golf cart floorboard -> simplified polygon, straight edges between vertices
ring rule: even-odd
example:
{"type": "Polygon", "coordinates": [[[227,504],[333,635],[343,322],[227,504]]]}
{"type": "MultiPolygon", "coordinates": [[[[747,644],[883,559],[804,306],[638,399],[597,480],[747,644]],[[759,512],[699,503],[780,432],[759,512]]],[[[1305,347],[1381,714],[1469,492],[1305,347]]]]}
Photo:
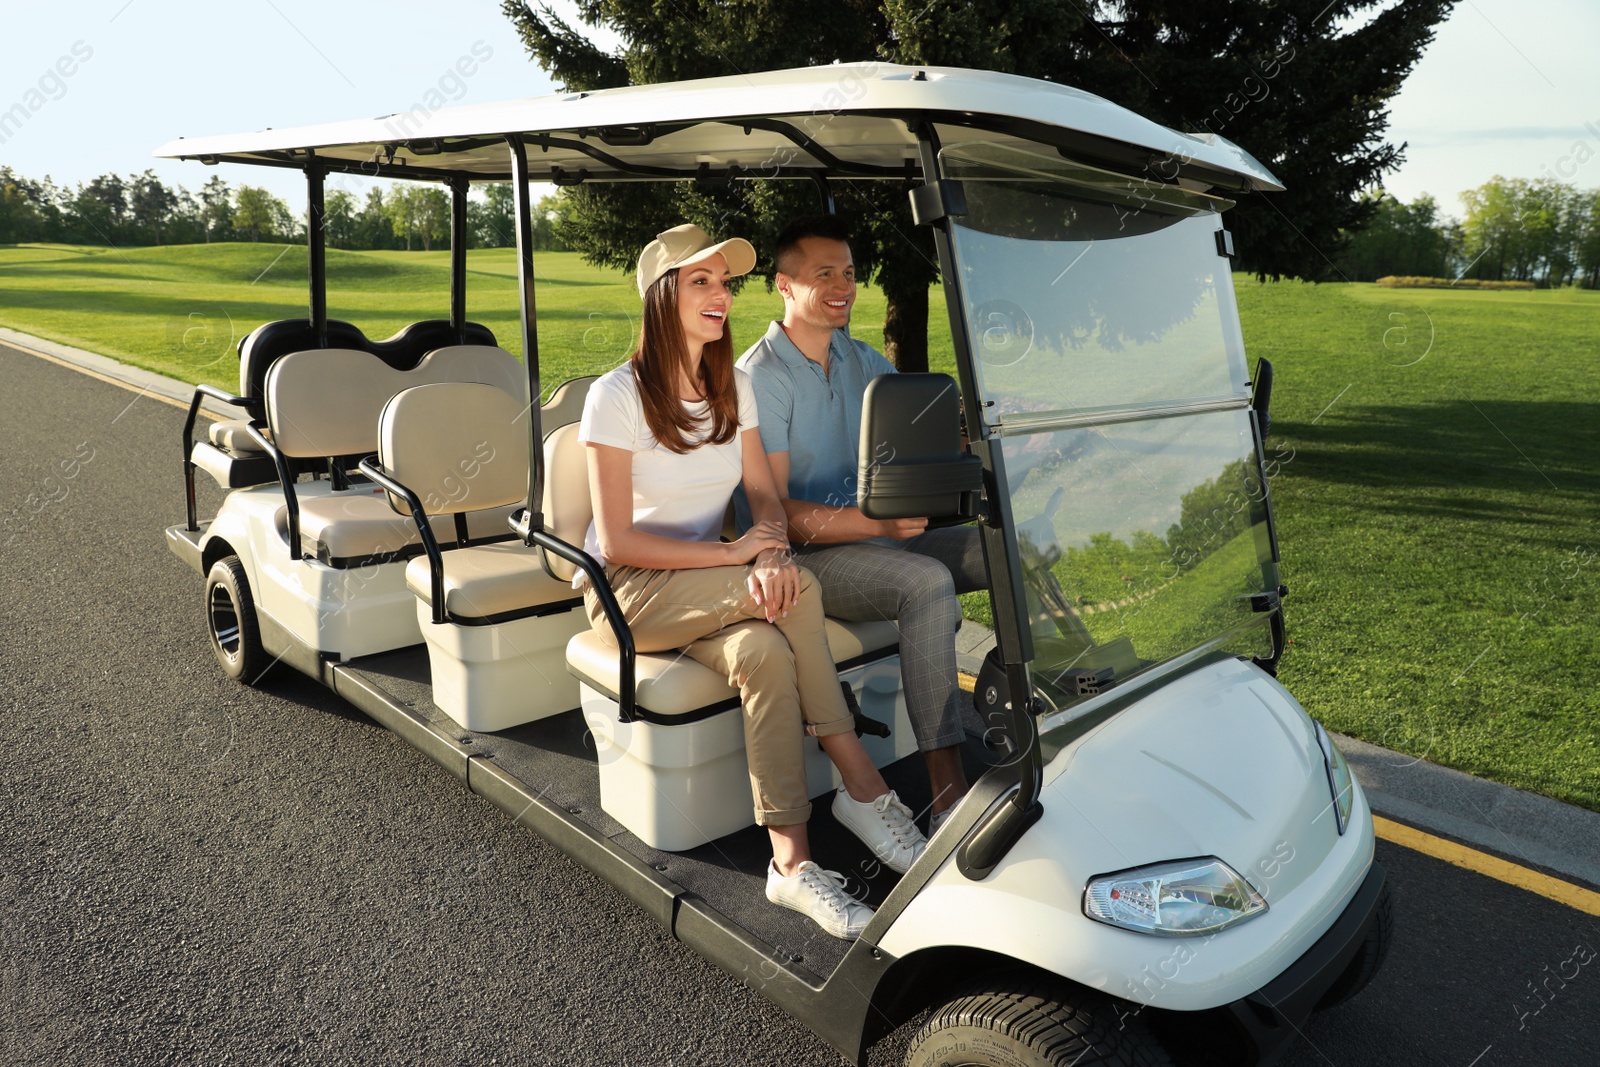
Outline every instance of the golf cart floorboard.
{"type": "MultiPolygon", "coordinates": [[[[825,934],[807,918],[769,902],[764,895],[765,873],[771,850],[766,832],[754,825],[686,852],[666,853],[646,845],[601,810],[595,748],[579,709],[496,733],[479,733],[462,728],[433,705],[426,651],[421,645],[350,661],[337,671],[357,678],[391,706],[472,753],[470,759],[489,759],[528,793],[541,798],[710,907],[752,937],[772,948],[772,963],[816,985],[825,980],[841,962],[850,943],[825,934]]],[[[816,799],[809,826],[812,851],[822,866],[848,874],[850,890],[874,905],[881,904],[899,877],[875,861],[867,848],[833,819],[827,796],[816,799]]],[[[883,776],[924,823],[930,792],[923,761],[914,755],[882,769],[883,776]]],[[[975,780],[992,761],[983,745],[969,737],[962,750],[970,779],[975,780]]]]}

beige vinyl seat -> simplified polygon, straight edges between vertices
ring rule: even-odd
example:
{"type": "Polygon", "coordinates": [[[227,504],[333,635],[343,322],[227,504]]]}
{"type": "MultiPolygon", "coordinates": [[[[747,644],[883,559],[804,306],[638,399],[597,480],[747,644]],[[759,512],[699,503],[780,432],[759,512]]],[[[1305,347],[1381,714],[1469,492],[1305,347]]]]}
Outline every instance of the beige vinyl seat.
{"type": "MultiPolygon", "coordinates": [[[[500,730],[578,706],[577,683],[565,670],[565,646],[575,631],[588,625],[572,586],[547,574],[537,551],[517,543],[452,543],[436,540],[405,566],[406,585],[417,598],[418,620],[429,654],[436,706],[465,728],[482,731],[500,730]]],[[[504,513],[525,500],[528,487],[529,447],[525,403],[500,386],[474,383],[436,383],[404,389],[385,404],[378,421],[378,468],[364,460],[361,469],[389,490],[379,498],[392,516],[405,516],[421,541],[420,521],[453,523],[459,515],[504,513]]]]}
{"type": "MultiPolygon", "coordinates": [[[[268,484],[279,479],[272,457],[251,436],[251,418],[234,418],[215,421],[207,429],[204,439],[185,446],[193,469],[207,473],[220,488],[229,489],[268,484]]],[[[316,337],[308,319],[268,322],[250,332],[238,345],[239,369],[238,396],[227,403],[254,412],[264,397],[264,377],[272,362],[286,352],[312,347],[316,337]]],[[[360,330],[347,323],[329,319],[324,342],[332,347],[356,347],[367,342],[360,330]]],[[[442,323],[416,323],[402,331],[400,338],[419,329],[447,325],[442,323]]]]}
{"type": "Polygon", "coordinates": [[[547,439],[554,430],[566,425],[580,421],[588,390],[593,383],[598,380],[598,376],[590,375],[570,379],[558,385],[549,398],[541,407],[541,425],[543,436],[547,439]]]}
{"type": "MultiPolygon", "coordinates": [[[[618,702],[622,687],[618,650],[585,625],[566,645],[566,666],[579,681],[585,718],[596,739],[603,809],[645,843],[668,852],[687,850],[753,823],[739,694],[721,674],[678,652],[635,654],[635,720],[621,723],[618,702]]],[[[894,723],[891,739],[862,738],[880,767],[916,750],[899,687],[898,630],[892,622],[851,622],[827,619],[828,640],[836,663],[867,714],[894,723]]],[[[570,545],[582,546],[593,515],[589,490],[586,449],[578,439],[579,425],[569,423],[546,435],[544,515],[547,530],[570,545]]],[[[814,796],[833,787],[832,767],[817,748],[807,763],[814,796]]],[[[576,567],[548,552],[544,562],[554,576],[570,582],[576,567]]]]}
{"type": "MultiPolygon", "coordinates": [[[[519,362],[502,348],[471,345],[435,349],[410,370],[397,370],[373,354],[353,349],[310,350],[283,355],[267,372],[265,389],[268,430],[250,434],[257,448],[272,446],[286,458],[327,458],[337,463],[377,452],[379,415],[391,398],[409,387],[447,382],[471,382],[492,385],[524,405],[527,378],[519,362]]],[[[292,483],[283,486],[288,501],[278,514],[278,529],[299,556],[346,567],[406,558],[421,550],[420,536],[407,518],[394,514],[380,491],[360,482],[326,492],[299,492],[292,483]]],[[[435,536],[454,540],[509,536],[509,508],[498,508],[454,518],[442,518],[433,525],[435,536]]]]}
{"type": "Polygon", "coordinates": [[[278,477],[271,458],[251,434],[251,421],[247,419],[213,421],[207,429],[207,439],[193,443],[188,457],[196,470],[205,471],[220,488],[230,489],[270,483],[278,477]]]}
{"type": "Polygon", "coordinates": [[[210,444],[237,454],[261,453],[260,447],[249,433],[250,420],[245,419],[215,421],[208,426],[207,435],[210,444]]]}

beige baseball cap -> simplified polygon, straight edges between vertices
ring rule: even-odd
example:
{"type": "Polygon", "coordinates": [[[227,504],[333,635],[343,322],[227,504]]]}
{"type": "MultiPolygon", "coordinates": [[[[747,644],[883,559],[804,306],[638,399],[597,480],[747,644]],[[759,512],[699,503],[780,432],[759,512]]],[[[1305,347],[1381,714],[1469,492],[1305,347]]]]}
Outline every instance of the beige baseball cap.
{"type": "Polygon", "coordinates": [[[732,277],[748,274],[756,264],[756,253],[751,243],[740,237],[717,243],[701,228],[693,224],[683,224],[662,232],[644,248],[639,260],[637,272],[638,289],[642,297],[652,284],[669,271],[698,263],[720,252],[725,257],[732,277]]]}

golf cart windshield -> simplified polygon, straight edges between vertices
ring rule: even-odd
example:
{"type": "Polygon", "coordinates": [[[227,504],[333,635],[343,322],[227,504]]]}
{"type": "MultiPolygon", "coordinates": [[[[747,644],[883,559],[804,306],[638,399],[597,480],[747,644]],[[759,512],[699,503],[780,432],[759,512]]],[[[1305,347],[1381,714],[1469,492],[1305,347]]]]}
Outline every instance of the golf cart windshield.
{"type": "Polygon", "coordinates": [[[1158,665],[1219,650],[1268,656],[1271,642],[1260,594],[1279,585],[1228,261],[1219,249],[1224,201],[1174,185],[1141,181],[1069,162],[1049,146],[963,142],[953,129],[941,152],[942,173],[965,190],[965,213],[951,219],[950,231],[984,419],[1002,454],[1033,643],[1032,680],[1048,712],[1066,708],[1158,665]]]}

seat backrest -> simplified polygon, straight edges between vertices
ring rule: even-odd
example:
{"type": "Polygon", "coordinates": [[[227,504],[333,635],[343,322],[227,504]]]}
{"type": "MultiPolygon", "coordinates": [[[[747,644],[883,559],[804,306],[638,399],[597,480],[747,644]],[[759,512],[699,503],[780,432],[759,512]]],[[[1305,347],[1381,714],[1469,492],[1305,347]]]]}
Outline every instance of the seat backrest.
{"type": "MultiPolygon", "coordinates": [[[[502,507],[522,502],[527,496],[529,446],[524,403],[499,386],[474,383],[438,383],[405,388],[386,403],[379,418],[377,450],[382,466],[405,486],[416,492],[429,515],[461,513],[502,507]]],[[[390,505],[405,515],[410,510],[389,493],[390,505]]]]}
{"type": "Polygon", "coordinates": [[[599,377],[591,375],[575,378],[564,382],[555,389],[550,398],[541,408],[541,424],[543,433],[547,438],[552,431],[568,424],[580,421],[588,390],[599,377]]]}
{"type": "MultiPolygon", "coordinates": [[[[415,367],[425,354],[441,347],[465,343],[472,346],[495,346],[494,334],[481,324],[467,322],[460,332],[446,320],[424,320],[406,325],[389,338],[379,341],[369,340],[360,329],[346,322],[331,319],[327,321],[326,347],[355,349],[372,353],[393,368],[403,370],[415,367]]],[[[318,342],[310,320],[302,318],[270,322],[258,327],[240,341],[238,348],[240,363],[240,395],[249,398],[265,398],[265,377],[276,360],[289,353],[317,348],[318,342]]]]}
{"type": "Polygon", "coordinates": [[[441,382],[476,382],[495,386],[526,403],[528,380],[524,366],[506,350],[492,345],[458,345],[438,348],[428,353],[413,370],[403,372],[412,384],[431,384],[441,382]]]}
{"type": "Polygon", "coordinates": [[[265,381],[266,409],[274,445],[288,457],[325,457],[376,452],[377,422],[384,405],[402,387],[394,379],[398,373],[368,352],[352,349],[317,349],[286,354],[271,365],[265,381]]]}
{"type": "MultiPolygon", "coordinates": [[[[548,433],[544,442],[545,473],[543,511],[546,528],[556,536],[582,549],[593,515],[588,476],[587,449],[578,439],[579,422],[569,422],[548,433]]],[[[574,565],[545,552],[545,567],[552,575],[563,580],[571,580],[575,570],[574,565]]]]}
{"type": "MultiPolygon", "coordinates": [[[[252,331],[239,342],[240,376],[239,396],[258,399],[265,397],[265,378],[272,365],[288,353],[316,348],[317,340],[310,320],[301,318],[268,322],[252,331]]],[[[349,323],[330,319],[327,324],[327,346],[368,351],[368,342],[362,331],[349,323]]]]}
{"type": "Polygon", "coordinates": [[[387,402],[401,391],[415,386],[451,382],[473,382],[495,386],[523,406],[528,386],[519,361],[504,350],[487,346],[452,346],[429,353],[413,370],[396,370],[375,354],[353,349],[317,349],[285,354],[272,365],[266,376],[266,402],[268,421],[278,448],[291,457],[320,457],[370,454],[378,450],[378,419],[387,402]]]}

